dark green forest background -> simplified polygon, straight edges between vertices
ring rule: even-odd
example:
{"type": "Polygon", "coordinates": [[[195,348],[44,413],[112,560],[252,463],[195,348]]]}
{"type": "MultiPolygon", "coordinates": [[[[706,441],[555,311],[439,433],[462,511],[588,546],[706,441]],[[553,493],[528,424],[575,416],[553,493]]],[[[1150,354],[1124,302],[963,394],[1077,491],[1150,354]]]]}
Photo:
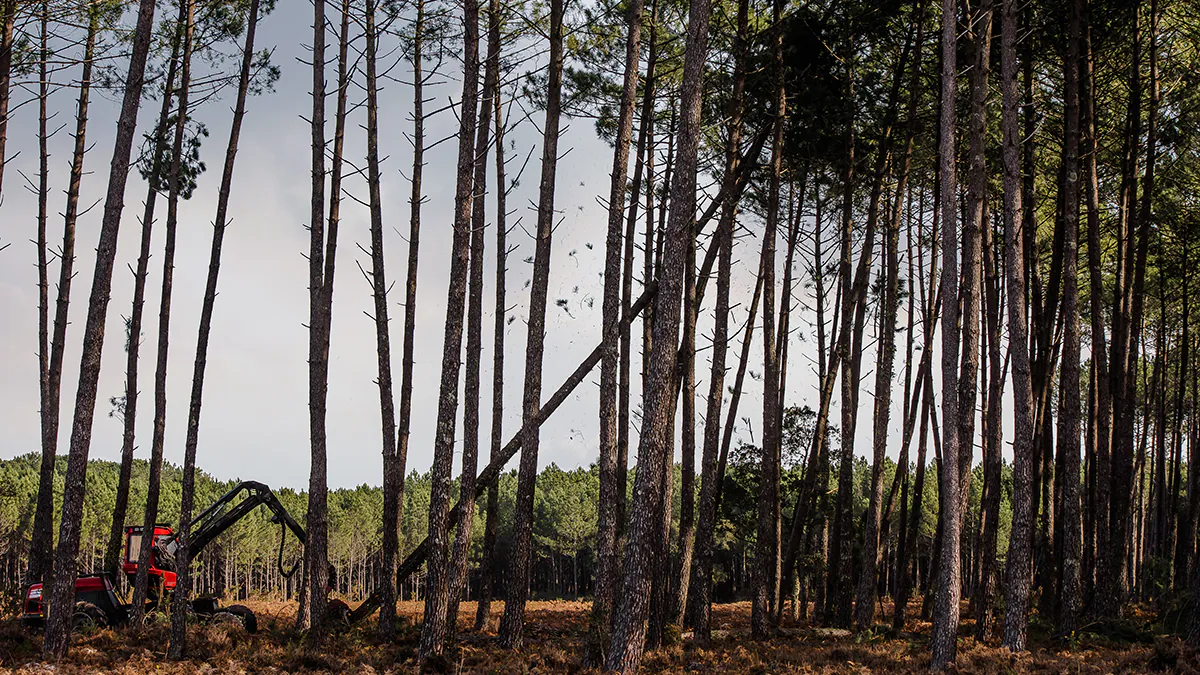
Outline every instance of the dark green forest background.
{"type": "MultiPolygon", "coordinates": [[[[571,599],[590,595],[595,561],[599,474],[596,465],[565,470],[552,463],[541,471],[536,484],[534,537],[536,553],[531,585],[534,597],[571,599]]],[[[283,571],[279,565],[280,530],[262,507],[221,536],[201,554],[195,565],[200,592],[236,600],[250,597],[295,598],[299,576],[284,577],[298,562],[301,547],[290,534],[283,543],[283,571]]],[[[760,449],[745,442],[730,449],[717,530],[714,586],[717,601],[730,601],[747,597],[755,540],[760,449]]],[[[329,555],[336,572],[335,592],[352,601],[363,599],[375,589],[381,538],[382,488],[366,484],[331,491],[329,555]]],[[[24,574],[37,487],[39,454],[32,453],[0,462],[0,553],[2,557],[5,606],[11,612],[24,574]]],[[[114,462],[94,460],[89,463],[79,561],[80,570],[100,569],[111,522],[120,466],[114,462]]],[[[787,410],[784,440],[783,509],[790,513],[803,476],[802,452],[811,442],[813,411],[807,407],[787,410]]],[[[408,555],[427,534],[430,487],[429,473],[411,472],[406,478],[400,554],[408,555]]],[[[500,575],[496,582],[496,597],[503,597],[505,563],[512,543],[511,526],[517,478],[515,468],[502,475],[499,484],[500,525],[498,544],[500,575]]],[[[917,550],[920,585],[925,589],[937,522],[937,480],[926,480],[917,550]]],[[[197,475],[197,506],[204,508],[244,479],[270,483],[270,476],[243,476],[222,480],[200,470],[197,475]]],[[[163,468],[162,522],[174,525],[179,511],[182,471],[168,462],[163,468]]],[[[148,468],[146,460],[134,460],[127,525],[142,523],[148,468]]],[[[854,473],[855,519],[862,519],[869,500],[870,465],[858,456],[854,473]]],[[[1011,469],[1004,464],[999,551],[1006,551],[1010,521],[1011,469]]],[[[306,492],[272,485],[282,504],[303,524],[307,503],[306,492]]],[[[966,526],[977,533],[982,467],[976,466],[972,482],[971,508],[966,526]]],[[[472,565],[477,565],[481,552],[484,502],[474,524],[472,565]]],[[[673,528],[677,530],[682,491],[679,465],[674,470],[673,528]]],[[[800,561],[805,574],[821,575],[825,554],[820,552],[800,561]]],[[[55,476],[56,514],[60,511],[66,456],[59,456],[55,476]]],[[[415,575],[403,586],[402,598],[417,599],[423,587],[423,575],[415,575]]],[[[964,565],[972,564],[978,537],[963,537],[964,565]]],[[[890,559],[896,549],[898,522],[891,518],[886,556],[890,559]]],[[[883,473],[888,492],[894,484],[896,464],[888,459],[883,473]]],[[[479,575],[473,575],[468,600],[478,593],[479,575]]],[[[835,494],[837,476],[832,474],[827,489],[835,494]]],[[[629,474],[628,489],[632,489],[636,468],[629,474]]],[[[935,460],[926,470],[937,471],[935,460]]],[[[830,442],[837,446],[836,430],[830,442]]]]}

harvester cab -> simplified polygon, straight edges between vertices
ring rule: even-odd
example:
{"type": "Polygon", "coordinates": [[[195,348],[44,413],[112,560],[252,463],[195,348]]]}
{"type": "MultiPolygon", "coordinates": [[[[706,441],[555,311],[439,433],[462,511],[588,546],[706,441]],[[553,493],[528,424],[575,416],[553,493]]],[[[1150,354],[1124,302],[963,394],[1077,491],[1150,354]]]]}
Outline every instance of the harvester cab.
{"type": "MultiPolygon", "coordinates": [[[[151,544],[151,556],[147,570],[149,577],[148,589],[152,600],[157,600],[175,589],[177,578],[174,562],[174,552],[178,547],[173,531],[168,525],[158,524],[153,529],[153,540],[151,544]]],[[[134,586],[138,566],[140,560],[144,526],[126,526],[125,551],[122,563],[122,571],[126,574],[130,588],[134,586]]]]}

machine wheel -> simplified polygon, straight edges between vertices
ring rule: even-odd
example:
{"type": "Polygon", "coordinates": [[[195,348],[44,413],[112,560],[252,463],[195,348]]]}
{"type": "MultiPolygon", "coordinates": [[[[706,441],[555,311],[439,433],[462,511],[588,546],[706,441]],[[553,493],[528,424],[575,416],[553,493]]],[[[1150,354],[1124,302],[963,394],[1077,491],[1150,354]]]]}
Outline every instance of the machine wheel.
{"type": "Polygon", "coordinates": [[[326,610],[327,615],[326,619],[329,625],[343,628],[349,626],[349,620],[351,613],[350,607],[344,602],[338,599],[334,598],[329,600],[326,610]]]}
{"type": "Polygon", "coordinates": [[[87,632],[106,627],[108,623],[107,616],[99,607],[92,603],[84,601],[80,601],[75,603],[74,611],[72,617],[72,627],[74,631],[87,632]]]}
{"type": "Polygon", "coordinates": [[[256,616],[253,611],[242,605],[233,605],[219,609],[213,616],[214,620],[223,619],[227,617],[239,621],[248,634],[253,634],[257,632],[257,621],[256,616]]]}

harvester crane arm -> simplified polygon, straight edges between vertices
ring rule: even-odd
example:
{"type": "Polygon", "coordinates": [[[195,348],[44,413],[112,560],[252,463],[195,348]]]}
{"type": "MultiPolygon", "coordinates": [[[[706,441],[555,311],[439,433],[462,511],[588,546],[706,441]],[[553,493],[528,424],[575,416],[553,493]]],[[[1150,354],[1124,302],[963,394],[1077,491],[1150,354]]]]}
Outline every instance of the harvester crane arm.
{"type": "Polygon", "coordinates": [[[216,538],[260,505],[267,507],[273,514],[272,522],[281,524],[292,531],[302,544],[306,541],[305,531],[283,506],[269,487],[257,481],[245,481],[240,483],[197,516],[193,522],[193,526],[188,539],[191,557],[193,557],[216,538]],[[230,507],[230,504],[245,491],[245,498],[230,507]]]}

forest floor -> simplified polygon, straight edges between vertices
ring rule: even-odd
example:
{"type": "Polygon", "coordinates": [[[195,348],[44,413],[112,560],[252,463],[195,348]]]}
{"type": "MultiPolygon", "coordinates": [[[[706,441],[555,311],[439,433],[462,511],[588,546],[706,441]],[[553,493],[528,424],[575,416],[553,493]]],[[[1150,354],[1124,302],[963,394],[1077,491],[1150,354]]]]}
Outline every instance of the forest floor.
{"type": "MultiPolygon", "coordinates": [[[[403,627],[393,642],[381,641],[373,634],[374,622],[333,632],[318,651],[306,649],[302,635],[292,628],[296,603],[254,601],[246,602],[258,615],[259,632],[251,636],[236,625],[198,625],[189,631],[189,659],[179,662],[166,661],[169,625],[155,623],[138,631],[102,629],[74,637],[69,657],[59,664],[40,663],[41,636],[22,630],[13,618],[0,623],[0,673],[110,673],[121,675],[204,673],[413,673],[423,604],[416,602],[399,603],[403,627]]],[[[759,642],[749,638],[750,603],[716,605],[714,612],[714,639],[705,648],[693,644],[687,632],[671,646],[646,654],[642,671],[648,673],[927,673],[929,622],[911,621],[902,634],[883,630],[858,634],[802,627],[787,623],[776,638],[759,642]]],[[[1126,631],[1120,638],[1083,631],[1071,645],[1051,639],[1031,629],[1032,650],[1015,656],[997,645],[976,643],[968,620],[960,632],[957,673],[1134,673],[1157,672],[1200,673],[1200,654],[1174,638],[1153,636],[1148,625],[1126,631]]],[[[588,602],[530,601],[526,619],[525,648],[516,652],[500,649],[494,637],[504,605],[493,603],[491,621],[483,633],[470,632],[476,603],[463,602],[459,612],[460,641],[440,666],[446,673],[591,673],[580,665],[590,606],[588,602]]]]}

